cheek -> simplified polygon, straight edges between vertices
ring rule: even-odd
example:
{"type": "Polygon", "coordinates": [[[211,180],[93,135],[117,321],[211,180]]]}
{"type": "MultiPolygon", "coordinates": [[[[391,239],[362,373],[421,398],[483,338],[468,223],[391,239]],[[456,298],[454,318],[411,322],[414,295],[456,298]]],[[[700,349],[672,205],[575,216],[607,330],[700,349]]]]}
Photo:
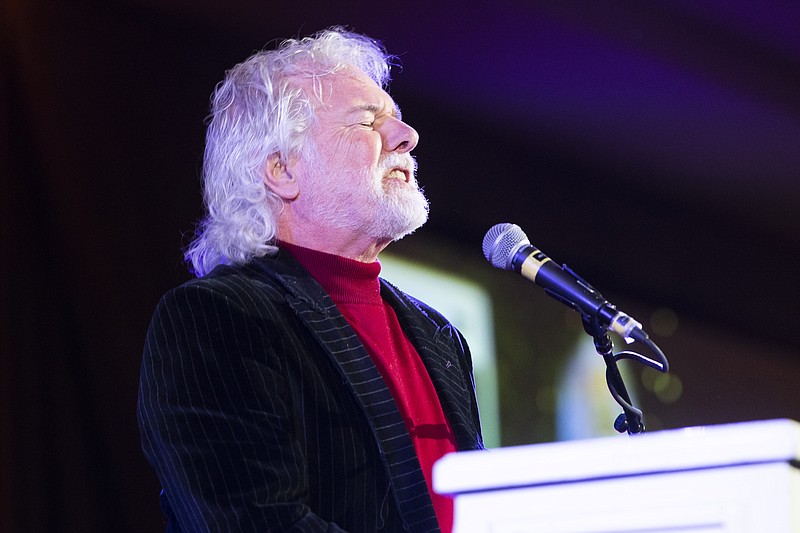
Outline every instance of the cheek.
{"type": "Polygon", "coordinates": [[[341,162],[354,168],[364,168],[372,166],[376,164],[380,157],[382,149],[382,143],[379,135],[375,132],[360,132],[364,135],[355,135],[341,143],[337,152],[340,157],[341,162]]]}

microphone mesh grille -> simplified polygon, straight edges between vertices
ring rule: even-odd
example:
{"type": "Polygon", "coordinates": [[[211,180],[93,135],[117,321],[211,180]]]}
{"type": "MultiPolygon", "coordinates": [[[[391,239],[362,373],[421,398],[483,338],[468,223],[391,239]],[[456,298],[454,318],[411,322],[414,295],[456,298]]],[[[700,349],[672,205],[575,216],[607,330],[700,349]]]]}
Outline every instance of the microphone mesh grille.
{"type": "Polygon", "coordinates": [[[528,238],[518,225],[507,223],[502,223],[494,226],[487,232],[484,238],[482,246],[483,253],[486,258],[494,267],[502,269],[510,269],[512,256],[521,244],[529,244],[528,238]]]}

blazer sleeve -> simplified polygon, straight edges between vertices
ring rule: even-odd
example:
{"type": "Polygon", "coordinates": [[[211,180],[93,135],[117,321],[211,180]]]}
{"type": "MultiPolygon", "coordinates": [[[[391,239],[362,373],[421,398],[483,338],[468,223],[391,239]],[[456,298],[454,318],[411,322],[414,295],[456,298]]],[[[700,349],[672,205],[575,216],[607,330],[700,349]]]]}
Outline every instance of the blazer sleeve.
{"type": "Polygon", "coordinates": [[[172,531],[256,532],[275,531],[342,531],[313,514],[304,501],[308,482],[304,452],[293,432],[291,413],[280,354],[282,325],[286,313],[277,303],[270,308],[271,316],[255,318],[251,309],[210,285],[187,284],[164,295],[154,314],[145,342],[138,402],[138,416],[144,452],[160,479],[172,531]]]}

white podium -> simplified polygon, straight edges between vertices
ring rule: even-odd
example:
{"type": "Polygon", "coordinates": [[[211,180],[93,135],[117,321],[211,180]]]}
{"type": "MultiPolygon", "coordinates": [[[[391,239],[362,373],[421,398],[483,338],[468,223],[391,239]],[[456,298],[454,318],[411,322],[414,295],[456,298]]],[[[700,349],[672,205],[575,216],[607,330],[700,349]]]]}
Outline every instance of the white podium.
{"type": "Polygon", "coordinates": [[[446,455],[434,465],[434,491],[455,497],[455,533],[525,533],[713,533],[800,533],[800,424],[790,420],[773,420],[655,432],[647,434],[504,448],[483,452],[463,452],[446,455]]]}

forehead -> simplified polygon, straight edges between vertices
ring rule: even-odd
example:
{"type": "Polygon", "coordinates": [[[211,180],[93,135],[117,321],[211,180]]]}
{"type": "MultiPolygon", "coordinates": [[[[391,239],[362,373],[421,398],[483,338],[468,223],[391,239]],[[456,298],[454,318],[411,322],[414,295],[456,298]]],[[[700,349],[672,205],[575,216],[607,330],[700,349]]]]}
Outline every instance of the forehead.
{"type": "Polygon", "coordinates": [[[394,115],[399,113],[397,106],[389,94],[380,87],[370,78],[364,74],[350,71],[326,75],[318,78],[314,81],[315,105],[316,110],[321,113],[345,114],[353,112],[366,111],[376,113],[384,112],[394,115]]]}

